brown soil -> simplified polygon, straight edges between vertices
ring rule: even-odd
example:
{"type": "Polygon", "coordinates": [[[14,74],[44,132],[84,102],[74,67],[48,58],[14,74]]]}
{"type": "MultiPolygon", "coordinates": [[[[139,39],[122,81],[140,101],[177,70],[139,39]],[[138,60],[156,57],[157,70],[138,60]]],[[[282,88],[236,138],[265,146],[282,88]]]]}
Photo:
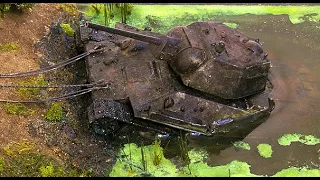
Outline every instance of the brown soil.
{"type": "MultiPolygon", "coordinates": [[[[61,11],[56,4],[36,4],[33,8],[31,12],[26,12],[22,14],[12,13],[7,13],[4,19],[0,19],[0,43],[5,43],[14,42],[21,46],[19,50],[7,52],[1,52],[0,59],[0,74],[6,73],[23,72],[33,70],[39,68],[39,58],[42,54],[37,54],[34,49],[34,44],[42,38],[47,32],[47,28],[53,21],[61,11]]],[[[11,115],[4,111],[2,104],[0,107],[0,149],[11,142],[26,139],[30,142],[33,142],[37,144],[46,152],[51,153],[52,149],[43,146],[39,139],[30,136],[27,129],[27,124],[35,118],[42,115],[40,113],[33,115],[36,117],[26,117],[15,115],[11,115]]],[[[14,90],[10,89],[1,89],[1,94],[0,99],[6,100],[7,99],[16,99],[14,90]]],[[[1,78],[0,83],[6,85],[15,83],[22,80],[22,78],[15,79],[9,78],[1,78]]]]}

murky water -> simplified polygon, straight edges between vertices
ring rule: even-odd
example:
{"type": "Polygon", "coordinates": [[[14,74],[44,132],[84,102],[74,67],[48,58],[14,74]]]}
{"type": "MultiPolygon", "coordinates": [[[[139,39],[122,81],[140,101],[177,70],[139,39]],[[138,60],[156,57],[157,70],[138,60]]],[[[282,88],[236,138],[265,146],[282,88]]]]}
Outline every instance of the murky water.
{"type": "MultiPolygon", "coordinates": [[[[262,43],[264,49],[269,55],[269,59],[272,65],[271,72],[271,80],[274,88],[270,96],[276,101],[276,106],[267,120],[242,140],[249,143],[251,147],[251,151],[239,150],[229,144],[230,141],[226,141],[225,147],[221,141],[218,148],[216,142],[210,143],[211,139],[204,137],[190,137],[189,142],[189,148],[196,147],[205,147],[209,152],[208,164],[213,166],[220,165],[224,165],[234,160],[238,160],[246,162],[251,166],[251,173],[262,175],[272,175],[281,170],[290,166],[308,166],[312,168],[319,168],[320,161],[317,152],[320,148],[320,145],[310,146],[299,143],[294,143],[289,146],[280,146],[277,141],[281,136],[287,133],[294,133],[309,134],[320,138],[320,44],[320,22],[306,22],[298,24],[292,24],[287,15],[280,15],[276,16],[270,15],[245,15],[241,16],[233,16],[219,17],[213,20],[224,22],[230,22],[239,24],[238,30],[254,38],[259,38],[262,43]],[[271,145],[273,150],[272,157],[267,159],[260,156],[256,147],[260,143],[267,143],[271,145]]],[[[172,147],[174,152],[177,148],[177,143],[168,148],[168,153],[172,147]]],[[[145,140],[144,144],[148,144],[145,140]]]]}
{"type": "MultiPolygon", "coordinates": [[[[274,87],[270,97],[275,100],[276,106],[267,120],[242,140],[248,143],[251,147],[250,151],[236,149],[230,142],[235,141],[238,137],[223,137],[220,142],[213,138],[189,136],[188,143],[188,148],[204,148],[209,152],[208,165],[215,166],[227,164],[234,160],[246,162],[251,166],[251,173],[261,175],[273,175],[277,172],[290,166],[318,168],[320,163],[317,152],[320,148],[320,145],[310,146],[299,143],[294,143],[289,146],[282,146],[278,144],[278,138],[287,133],[300,133],[320,137],[320,70],[320,60],[319,56],[320,52],[320,46],[318,45],[320,41],[320,23],[310,22],[306,22],[294,25],[290,21],[287,15],[276,16],[268,15],[263,16],[248,15],[244,16],[232,16],[222,17],[214,20],[222,22],[231,22],[239,24],[237,29],[254,38],[259,38],[265,50],[269,55],[269,59],[272,65],[270,77],[274,87]],[[273,153],[271,158],[264,158],[260,156],[256,147],[262,143],[266,143],[272,145],[273,153]]],[[[167,158],[174,157],[179,154],[179,140],[172,138],[165,152],[167,158]]],[[[153,140],[146,141],[143,137],[136,138],[134,142],[144,141],[144,145],[153,140]]],[[[165,145],[167,141],[163,139],[165,145]]]]}
{"type": "MultiPolygon", "coordinates": [[[[298,143],[294,143],[288,147],[280,146],[277,141],[283,134],[290,133],[295,133],[310,134],[320,138],[320,70],[320,48],[319,44],[320,40],[320,23],[305,22],[300,24],[293,25],[286,15],[280,16],[270,16],[272,15],[260,16],[249,15],[245,16],[222,17],[216,21],[228,21],[240,24],[237,29],[254,38],[258,38],[262,41],[264,49],[269,55],[269,58],[272,64],[272,81],[274,88],[271,97],[276,101],[276,106],[267,121],[258,127],[243,140],[251,145],[251,151],[240,150],[230,147],[221,151],[218,155],[212,152],[209,156],[208,164],[213,165],[221,165],[226,164],[234,160],[238,160],[248,162],[251,166],[252,173],[257,174],[261,174],[272,175],[281,170],[290,166],[308,166],[316,169],[315,163],[319,165],[319,159],[317,153],[320,146],[309,146],[298,143]],[[259,143],[267,143],[271,145],[273,149],[273,157],[267,159],[260,156],[256,147],[259,143]]],[[[201,142],[193,140],[197,147],[201,142]]],[[[207,141],[206,143],[207,149],[210,149],[207,141]]]]}

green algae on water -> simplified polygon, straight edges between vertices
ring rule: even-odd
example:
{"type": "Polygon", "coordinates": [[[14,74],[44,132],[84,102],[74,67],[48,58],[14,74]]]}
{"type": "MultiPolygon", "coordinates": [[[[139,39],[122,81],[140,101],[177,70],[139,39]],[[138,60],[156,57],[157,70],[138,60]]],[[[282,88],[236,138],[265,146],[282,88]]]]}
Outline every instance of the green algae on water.
{"type": "MultiPolygon", "coordinates": [[[[250,173],[250,166],[248,163],[234,160],[228,164],[224,165],[216,166],[210,166],[205,162],[202,161],[208,157],[208,153],[201,149],[199,150],[193,149],[187,153],[190,159],[190,164],[179,169],[169,160],[163,157],[159,165],[155,166],[153,163],[153,157],[154,145],[145,146],[139,147],[132,143],[130,144],[125,144],[123,149],[119,152],[117,161],[109,175],[113,177],[118,176],[142,176],[147,175],[159,177],[167,176],[174,177],[178,176],[179,177],[262,177],[266,175],[258,175],[250,173]],[[141,161],[141,148],[144,148],[145,159],[147,166],[147,173],[143,169],[143,165],[141,161]]],[[[305,167],[297,168],[299,167],[289,167],[278,172],[270,177],[290,177],[294,176],[307,177],[311,176],[320,177],[320,170],[316,169],[309,169],[305,167]]],[[[266,152],[262,152],[266,157],[271,156],[270,151],[272,152],[270,145],[266,144],[259,144],[258,149],[268,150],[266,152]]],[[[163,151],[163,150],[160,146],[160,150],[163,151]]]]}
{"type": "MultiPolygon", "coordinates": [[[[298,6],[286,6],[254,5],[250,6],[246,5],[135,5],[131,13],[127,20],[127,24],[134,26],[141,29],[147,26],[152,27],[154,32],[157,32],[166,34],[173,26],[185,26],[196,21],[207,21],[214,20],[218,17],[225,16],[229,16],[246,15],[250,14],[255,15],[287,15],[293,24],[301,23],[305,21],[318,22],[320,19],[320,6],[306,6],[302,5],[298,6]]],[[[104,20],[103,13],[97,14],[89,7],[88,7],[85,13],[91,17],[91,21],[95,23],[103,24],[104,20]]],[[[113,20],[111,19],[110,26],[114,28],[115,22],[120,22],[120,12],[115,12],[113,20]]],[[[226,24],[232,28],[236,28],[238,26],[233,23],[228,23],[226,24]]]]}
{"type": "Polygon", "coordinates": [[[181,172],[180,176],[186,176],[199,177],[255,177],[260,175],[251,174],[250,171],[250,165],[249,165],[245,162],[235,160],[230,163],[225,165],[211,167],[211,166],[207,165],[207,163],[203,162],[190,163],[188,167],[183,167],[182,169],[183,175],[181,172]]]}
{"type": "MultiPolygon", "coordinates": [[[[123,149],[118,153],[118,158],[114,166],[109,175],[111,177],[128,177],[141,176],[141,174],[149,174],[156,177],[164,177],[177,176],[178,174],[176,173],[177,169],[175,165],[170,161],[163,156],[163,153],[159,153],[161,160],[158,165],[154,165],[153,161],[154,155],[154,145],[145,146],[139,147],[133,143],[125,144],[123,149]],[[141,151],[141,148],[143,148],[144,156],[144,160],[147,166],[146,173],[143,167],[141,151]]],[[[163,151],[163,147],[159,147],[158,151],[163,151]]]]}
{"type": "Polygon", "coordinates": [[[289,167],[291,168],[284,169],[276,173],[273,177],[320,177],[320,170],[318,169],[309,169],[305,167],[301,168],[293,167],[289,167]]]}
{"type": "Polygon", "coordinates": [[[232,144],[237,148],[245,150],[250,150],[251,148],[249,144],[245,142],[241,141],[237,141],[232,144]]]}
{"type": "Polygon", "coordinates": [[[320,139],[319,139],[312,135],[294,134],[284,134],[283,136],[278,139],[278,143],[283,146],[288,146],[293,142],[299,142],[308,145],[315,145],[320,143],[320,139]]]}
{"type": "Polygon", "coordinates": [[[267,144],[259,144],[257,147],[259,153],[262,157],[266,158],[270,158],[272,155],[272,151],[273,153],[271,145],[267,144]]]}

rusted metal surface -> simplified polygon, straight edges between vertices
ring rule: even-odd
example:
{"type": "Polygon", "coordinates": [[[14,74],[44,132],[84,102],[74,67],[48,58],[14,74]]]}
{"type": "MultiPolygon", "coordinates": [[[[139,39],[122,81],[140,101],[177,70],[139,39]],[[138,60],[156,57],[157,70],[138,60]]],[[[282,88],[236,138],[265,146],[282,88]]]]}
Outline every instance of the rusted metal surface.
{"type": "Polygon", "coordinates": [[[132,33],[139,33],[139,38],[134,39],[112,34],[116,31],[91,24],[80,28],[96,27],[100,30],[83,30],[81,36],[88,37],[85,41],[85,50],[87,51],[98,45],[103,46],[106,51],[87,57],[87,66],[90,82],[104,81],[110,88],[92,92],[92,103],[89,107],[89,119],[91,123],[102,122],[107,130],[109,121],[111,125],[110,131],[116,131],[115,122],[120,121],[140,126],[151,127],[162,132],[168,132],[167,127],[208,135],[239,132],[240,131],[249,133],[255,127],[265,121],[275,105],[268,97],[272,87],[267,81],[270,64],[257,40],[249,37],[220,23],[212,22],[196,22],[184,27],[175,27],[165,35],[142,30],[126,25],[117,23],[117,34],[132,36],[132,33]],[[154,40],[158,39],[161,43],[151,43],[143,38],[149,37],[154,40]],[[170,38],[179,40],[175,46],[167,42],[170,38]]]}

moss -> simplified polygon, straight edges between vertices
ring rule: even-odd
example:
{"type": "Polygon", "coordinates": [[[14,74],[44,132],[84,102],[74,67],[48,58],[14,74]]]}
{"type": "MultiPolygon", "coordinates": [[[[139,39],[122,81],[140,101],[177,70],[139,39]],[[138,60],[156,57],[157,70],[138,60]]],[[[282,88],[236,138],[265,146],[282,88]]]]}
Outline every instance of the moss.
{"type": "Polygon", "coordinates": [[[233,147],[234,146],[237,148],[245,150],[250,150],[251,148],[249,144],[242,141],[237,141],[233,143],[233,147]]]}
{"type": "MultiPolygon", "coordinates": [[[[42,96],[40,93],[40,88],[18,88],[17,91],[18,95],[23,99],[35,99],[42,98],[42,96]]],[[[48,84],[46,80],[41,76],[40,76],[36,78],[31,78],[25,81],[22,81],[18,83],[18,85],[25,86],[44,86],[48,84]]]]}
{"type": "Polygon", "coordinates": [[[299,142],[308,145],[315,145],[320,143],[320,139],[319,139],[312,135],[294,134],[284,134],[283,136],[278,139],[278,143],[283,146],[288,146],[293,142],[299,142]]]}
{"type": "Polygon", "coordinates": [[[63,4],[59,4],[59,8],[60,8],[64,11],[73,16],[77,16],[78,14],[78,7],[77,9],[76,5],[69,3],[65,4],[65,3],[63,4]]]}
{"type": "Polygon", "coordinates": [[[4,161],[2,157],[0,157],[0,173],[3,169],[3,165],[4,161]]]}
{"type": "Polygon", "coordinates": [[[57,161],[43,154],[37,148],[36,150],[35,144],[31,143],[26,140],[22,140],[18,142],[13,142],[4,147],[4,152],[3,157],[0,161],[0,166],[3,170],[0,170],[0,177],[76,177],[91,176],[92,169],[85,170],[74,168],[67,165],[61,164],[57,161]]]}
{"type": "Polygon", "coordinates": [[[305,167],[301,168],[293,167],[289,167],[291,168],[284,169],[276,173],[273,177],[320,177],[320,170],[318,169],[309,169],[305,167]]]}
{"type": "Polygon", "coordinates": [[[53,102],[49,109],[46,113],[45,115],[45,119],[47,119],[47,120],[55,122],[56,121],[60,121],[64,118],[63,114],[63,110],[61,104],[56,102],[54,104],[53,102]]]}
{"type": "Polygon", "coordinates": [[[74,32],[75,32],[70,25],[71,24],[62,24],[64,23],[60,24],[60,25],[65,33],[69,36],[72,37],[74,37],[74,32]]]}
{"type": "Polygon", "coordinates": [[[266,158],[270,158],[272,155],[272,151],[273,153],[271,145],[267,144],[259,144],[257,147],[259,153],[262,157],[266,158]]]}
{"type": "Polygon", "coordinates": [[[29,108],[25,105],[20,103],[7,103],[3,104],[3,107],[5,111],[9,114],[20,115],[24,116],[28,116],[33,114],[36,112],[33,109],[29,108]]]}
{"type": "Polygon", "coordinates": [[[19,44],[13,42],[9,42],[9,43],[0,44],[0,52],[7,52],[17,50],[21,49],[20,48],[19,44]]]}

